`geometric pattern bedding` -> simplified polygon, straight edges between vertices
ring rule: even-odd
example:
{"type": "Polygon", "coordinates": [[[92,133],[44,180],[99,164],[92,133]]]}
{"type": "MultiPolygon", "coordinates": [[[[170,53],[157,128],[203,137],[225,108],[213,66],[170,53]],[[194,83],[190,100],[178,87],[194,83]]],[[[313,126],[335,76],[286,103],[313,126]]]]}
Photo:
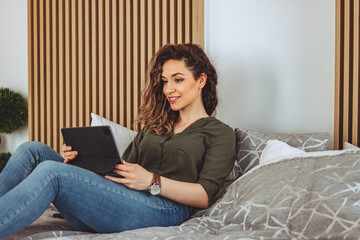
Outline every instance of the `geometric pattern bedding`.
{"type": "Polygon", "coordinates": [[[266,145],[268,140],[275,139],[284,142],[293,147],[301,149],[307,152],[326,150],[330,136],[328,133],[279,133],[263,132],[246,130],[239,128],[235,128],[237,158],[232,171],[227,177],[224,186],[225,188],[240,176],[259,164],[261,154],[266,145]]]}
{"type": "Polygon", "coordinates": [[[289,159],[267,165],[257,166],[242,176],[229,186],[224,196],[209,208],[196,214],[190,219],[179,226],[169,227],[156,227],[109,234],[96,234],[56,231],[41,233],[23,239],[44,239],[62,235],[61,239],[198,239],[317,239],[360,239],[360,151],[353,151],[334,156],[326,156],[289,159]]]}

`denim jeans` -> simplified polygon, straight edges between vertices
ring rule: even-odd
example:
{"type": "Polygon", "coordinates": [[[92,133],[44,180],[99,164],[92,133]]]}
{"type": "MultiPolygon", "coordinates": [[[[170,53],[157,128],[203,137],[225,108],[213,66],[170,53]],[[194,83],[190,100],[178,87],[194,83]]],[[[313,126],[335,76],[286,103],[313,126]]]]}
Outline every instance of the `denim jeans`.
{"type": "Polygon", "coordinates": [[[160,196],[152,196],[146,191],[138,191],[130,189],[123,185],[108,180],[101,176],[87,170],[71,165],[62,163],[63,157],[46,145],[38,142],[26,142],[19,147],[12,156],[0,175],[0,238],[22,229],[33,222],[46,210],[50,203],[53,203],[60,212],[76,230],[83,231],[108,233],[153,226],[166,226],[177,225],[190,217],[192,208],[160,196]]]}

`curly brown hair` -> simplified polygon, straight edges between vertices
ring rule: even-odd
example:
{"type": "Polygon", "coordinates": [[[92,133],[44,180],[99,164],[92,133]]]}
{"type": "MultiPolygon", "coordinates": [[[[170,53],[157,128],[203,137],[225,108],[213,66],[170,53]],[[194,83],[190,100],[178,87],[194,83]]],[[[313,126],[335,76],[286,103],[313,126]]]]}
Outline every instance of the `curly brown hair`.
{"type": "Polygon", "coordinates": [[[217,73],[214,67],[200,46],[188,43],[189,44],[168,44],[162,47],[152,58],[151,62],[149,63],[145,80],[145,87],[142,93],[143,100],[140,109],[137,122],[143,126],[144,131],[151,131],[158,135],[168,135],[172,133],[174,124],[178,121],[179,116],[179,112],[172,110],[163,92],[163,84],[161,80],[162,70],[163,64],[169,60],[178,60],[183,61],[187,67],[192,73],[195,79],[198,79],[203,72],[207,75],[207,80],[202,92],[202,98],[205,110],[210,117],[215,110],[218,102],[216,84],[217,86],[217,73]]]}

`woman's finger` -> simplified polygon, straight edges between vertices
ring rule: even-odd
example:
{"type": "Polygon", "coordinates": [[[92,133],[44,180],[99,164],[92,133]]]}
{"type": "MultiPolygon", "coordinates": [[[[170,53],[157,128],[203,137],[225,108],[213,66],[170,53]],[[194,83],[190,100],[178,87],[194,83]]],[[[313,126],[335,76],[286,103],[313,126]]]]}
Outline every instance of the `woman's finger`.
{"type": "Polygon", "coordinates": [[[129,180],[125,178],[119,178],[107,175],[105,175],[105,178],[112,181],[126,185],[127,184],[129,184],[129,180]]]}
{"type": "Polygon", "coordinates": [[[73,150],[72,149],[72,147],[70,146],[64,146],[62,150],[64,152],[73,150]]]}
{"type": "Polygon", "coordinates": [[[129,178],[128,179],[132,177],[131,174],[132,173],[128,173],[130,172],[115,169],[111,172],[113,172],[125,178],[129,178]]]}
{"type": "Polygon", "coordinates": [[[78,155],[78,152],[74,151],[70,152],[65,152],[65,157],[74,157],[78,155]]]}

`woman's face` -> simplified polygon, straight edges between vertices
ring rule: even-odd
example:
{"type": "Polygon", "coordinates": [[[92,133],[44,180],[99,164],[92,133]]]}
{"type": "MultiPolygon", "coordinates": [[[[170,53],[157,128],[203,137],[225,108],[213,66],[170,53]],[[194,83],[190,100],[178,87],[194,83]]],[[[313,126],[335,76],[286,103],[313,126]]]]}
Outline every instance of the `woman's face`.
{"type": "Polygon", "coordinates": [[[200,78],[196,80],[193,75],[191,71],[187,68],[184,61],[176,60],[168,60],[163,64],[162,71],[161,79],[163,82],[163,92],[167,98],[169,102],[171,107],[173,111],[189,110],[193,109],[196,110],[199,105],[203,105],[202,101],[201,92],[206,82],[206,75],[202,74],[200,78]]]}

